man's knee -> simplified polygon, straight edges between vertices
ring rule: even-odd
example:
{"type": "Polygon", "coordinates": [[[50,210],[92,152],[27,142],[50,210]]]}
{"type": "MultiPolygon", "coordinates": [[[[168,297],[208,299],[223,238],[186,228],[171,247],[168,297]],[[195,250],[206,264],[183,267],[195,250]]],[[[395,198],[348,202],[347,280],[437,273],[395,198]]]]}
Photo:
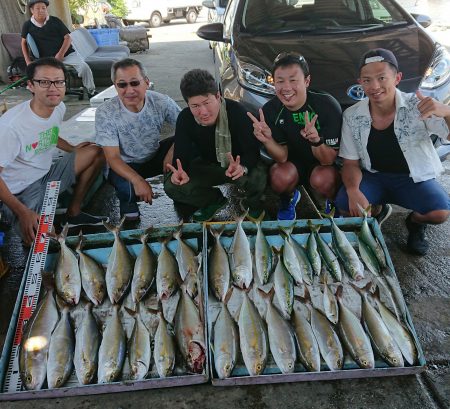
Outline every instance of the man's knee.
{"type": "Polygon", "coordinates": [[[313,189],[322,194],[328,197],[334,197],[337,191],[338,185],[339,187],[340,178],[339,174],[336,169],[332,166],[317,166],[311,174],[310,179],[310,184],[313,189]]]}
{"type": "Polygon", "coordinates": [[[298,183],[299,176],[296,168],[294,164],[290,162],[286,162],[281,164],[279,163],[274,164],[270,169],[270,185],[274,191],[280,193],[285,191],[298,183]]]}
{"type": "Polygon", "coordinates": [[[425,221],[431,224],[441,224],[447,221],[450,215],[450,211],[448,210],[436,210],[429,212],[422,216],[427,220],[425,221]]]}

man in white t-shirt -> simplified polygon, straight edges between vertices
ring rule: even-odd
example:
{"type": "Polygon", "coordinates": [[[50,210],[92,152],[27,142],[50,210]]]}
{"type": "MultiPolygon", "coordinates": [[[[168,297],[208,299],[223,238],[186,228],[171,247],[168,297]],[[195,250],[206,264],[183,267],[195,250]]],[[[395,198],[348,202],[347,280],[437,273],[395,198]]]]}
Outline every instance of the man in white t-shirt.
{"type": "Polygon", "coordinates": [[[63,63],[52,57],[37,60],[27,66],[28,86],[34,97],[18,105],[5,113],[0,119],[0,192],[3,216],[15,226],[26,244],[31,244],[34,239],[39,220],[38,212],[40,211],[48,181],[61,180],[60,193],[74,185],[74,193],[65,218],[70,225],[92,225],[101,224],[103,218],[90,215],[81,211],[81,204],[86,193],[104,165],[104,158],[100,148],[93,144],[84,143],[74,147],[59,136],[59,131],[66,108],[62,100],[65,94],[65,69],[63,63]],[[52,155],[57,146],[68,153],[52,165],[52,155]]]}

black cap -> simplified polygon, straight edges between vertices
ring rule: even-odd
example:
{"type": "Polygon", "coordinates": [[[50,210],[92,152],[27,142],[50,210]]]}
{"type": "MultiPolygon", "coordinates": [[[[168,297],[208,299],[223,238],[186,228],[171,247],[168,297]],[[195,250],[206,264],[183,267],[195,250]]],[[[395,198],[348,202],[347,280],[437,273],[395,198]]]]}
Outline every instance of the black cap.
{"type": "Polygon", "coordinates": [[[368,51],[361,57],[359,69],[361,70],[362,67],[370,63],[377,62],[386,62],[390,64],[395,67],[398,72],[398,63],[396,58],[393,53],[389,50],[381,48],[377,48],[368,51]]]}
{"type": "Polygon", "coordinates": [[[43,3],[47,5],[45,6],[49,6],[49,1],[47,0],[28,0],[28,7],[32,7],[34,4],[39,3],[43,3]]]}

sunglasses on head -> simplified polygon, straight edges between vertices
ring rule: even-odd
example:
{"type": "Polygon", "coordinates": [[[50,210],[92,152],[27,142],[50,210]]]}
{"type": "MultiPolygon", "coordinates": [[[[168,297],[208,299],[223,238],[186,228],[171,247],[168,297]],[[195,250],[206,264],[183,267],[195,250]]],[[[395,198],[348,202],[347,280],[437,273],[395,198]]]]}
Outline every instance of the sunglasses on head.
{"type": "Polygon", "coordinates": [[[144,79],[140,80],[133,80],[129,82],[127,82],[121,81],[116,83],[116,86],[119,88],[123,89],[127,87],[128,86],[134,87],[138,87],[144,79]]]}
{"type": "Polygon", "coordinates": [[[301,54],[294,52],[282,52],[275,57],[274,64],[276,64],[281,60],[288,58],[291,59],[295,59],[301,62],[306,62],[305,58],[301,54]]]}

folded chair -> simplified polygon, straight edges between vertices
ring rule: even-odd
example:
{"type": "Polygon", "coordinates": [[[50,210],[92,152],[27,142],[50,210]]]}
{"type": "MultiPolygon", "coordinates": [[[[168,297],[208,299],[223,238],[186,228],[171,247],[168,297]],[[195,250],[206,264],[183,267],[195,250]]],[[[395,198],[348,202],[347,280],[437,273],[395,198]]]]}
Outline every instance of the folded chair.
{"type": "Polygon", "coordinates": [[[11,60],[11,65],[7,68],[9,80],[13,82],[17,81],[22,78],[25,82],[26,70],[26,65],[25,60],[22,53],[21,46],[21,37],[19,33],[2,33],[1,36],[1,40],[11,60]]]}

